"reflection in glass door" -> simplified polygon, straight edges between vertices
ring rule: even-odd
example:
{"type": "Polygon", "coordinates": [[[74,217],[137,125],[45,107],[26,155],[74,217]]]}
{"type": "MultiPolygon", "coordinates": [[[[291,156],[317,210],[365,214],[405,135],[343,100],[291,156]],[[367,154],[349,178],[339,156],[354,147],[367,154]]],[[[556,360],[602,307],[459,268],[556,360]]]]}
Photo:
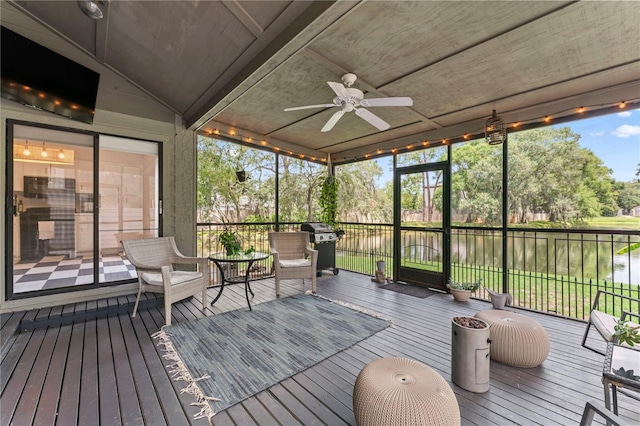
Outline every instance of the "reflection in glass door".
{"type": "Polygon", "coordinates": [[[98,224],[100,271],[99,282],[104,283],[136,277],[134,267],[127,261],[122,250],[121,240],[157,237],[159,222],[158,195],[159,160],[157,143],[147,142],[107,136],[100,136],[99,141],[100,148],[99,157],[99,190],[98,205],[99,209],[98,224]]]}
{"type": "Polygon", "coordinates": [[[448,176],[446,163],[433,163],[435,164],[413,166],[396,169],[394,180],[395,204],[394,213],[396,276],[398,281],[407,282],[415,285],[446,289],[445,279],[449,260],[449,249],[448,232],[450,225],[448,210],[448,176]]]}
{"type": "Polygon", "coordinates": [[[13,137],[13,182],[12,235],[13,275],[7,290],[8,297],[43,291],[54,292],[64,288],[94,283],[94,275],[91,231],[93,220],[90,212],[86,221],[80,220],[85,206],[80,196],[82,182],[88,182],[87,191],[92,192],[93,148],[94,136],[16,124],[9,128],[13,137]],[[87,226],[88,234],[82,227],[87,226]]]}

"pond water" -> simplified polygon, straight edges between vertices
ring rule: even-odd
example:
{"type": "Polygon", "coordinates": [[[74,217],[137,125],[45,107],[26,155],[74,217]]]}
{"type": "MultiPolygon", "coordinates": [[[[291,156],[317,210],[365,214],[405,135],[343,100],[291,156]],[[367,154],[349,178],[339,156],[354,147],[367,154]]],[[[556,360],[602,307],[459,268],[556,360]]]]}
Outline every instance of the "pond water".
{"type": "MultiPolygon", "coordinates": [[[[585,282],[593,280],[640,285],[640,249],[624,254],[615,254],[629,243],[640,242],[640,236],[574,233],[510,231],[508,235],[508,265],[510,269],[526,272],[563,275],[585,282]]],[[[452,233],[452,262],[466,264],[491,267],[500,267],[502,260],[502,246],[500,232],[454,229],[452,233]]],[[[417,252],[422,261],[439,261],[441,250],[441,235],[432,232],[406,231],[403,235],[404,257],[414,260],[417,252]],[[426,247],[427,249],[416,249],[416,247],[426,247]]],[[[340,243],[339,247],[351,247],[355,250],[369,253],[392,254],[392,236],[391,229],[385,229],[374,233],[369,232],[364,235],[356,230],[347,233],[340,243]]]]}

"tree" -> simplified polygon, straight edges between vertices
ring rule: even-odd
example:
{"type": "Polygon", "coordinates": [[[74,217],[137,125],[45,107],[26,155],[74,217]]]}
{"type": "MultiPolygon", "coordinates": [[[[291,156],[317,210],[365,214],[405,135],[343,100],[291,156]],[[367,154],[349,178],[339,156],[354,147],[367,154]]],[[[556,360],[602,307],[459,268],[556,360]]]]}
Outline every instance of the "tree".
{"type": "Polygon", "coordinates": [[[199,136],[198,145],[197,202],[199,221],[238,222],[250,215],[256,218],[267,218],[271,213],[273,208],[275,191],[274,180],[274,155],[264,151],[254,149],[237,144],[221,141],[211,137],[199,136]],[[244,182],[239,182],[236,175],[236,171],[245,171],[248,179],[244,182]]]}
{"type": "MultiPolygon", "coordinates": [[[[401,185],[401,201],[403,209],[414,210],[420,211],[422,216],[422,222],[432,222],[435,208],[434,199],[435,192],[442,186],[442,172],[433,173],[425,172],[424,173],[408,175],[403,181],[401,185]]],[[[406,166],[420,164],[426,164],[446,160],[447,153],[446,148],[440,147],[432,148],[409,152],[403,154],[398,156],[398,166],[406,166]]]]}
{"type": "Polygon", "coordinates": [[[538,211],[549,212],[551,221],[567,221],[614,214],[617,210],[615,185],[611,175],[612,171],[591,151],[579,145],[580,136],[567,127],[559,128],[547,127],[511,134],[509,144],[509,212],[516,217],[516,222],[526,222],[531,213],[538,211]]]}
{"type": "Polygon", "coordinates": [[[327,175],[326,166],[324,166],[299,159],[285,156],[280,156],[279,192],[280,196],[279,201],[280,221],[290,221],[311,222],[320,218],[320,210],[318,202],[319,195],[322,182],[327,175]]]}
{"type": "Polygon", "coordinates": [[[337,167],[335,175],[338,182],[338,207],[339,213],[338,217],[340,221],[375,222],[391,221],[391,204],[387,204],[388,199],[381,190],[376,187],[375,182],[383,173],[382,168],[374,161],[363,161],[356,163],[345,164],[337,167]]]}
{"type": "Polygon", "coordinates": [[[495,223],[500,220],[501,212],[502,183],[501,148],[489,145],[482,141],[474,141],[460,145],[455,146],[452,152],[452,178],[451,199],[452,211],[461,214],[465,217],[464,221],[470,223],[474,222],[495,223]]]}
{"type": "Polygon", "coordinates": [[[623,214],[629,214],[630,210],[640,205],[640,181],[636,181],[634,182],[630,182],[624,183],[622,187],[619,191],[617,201],[618,206],[623,210],[623,214]]]}

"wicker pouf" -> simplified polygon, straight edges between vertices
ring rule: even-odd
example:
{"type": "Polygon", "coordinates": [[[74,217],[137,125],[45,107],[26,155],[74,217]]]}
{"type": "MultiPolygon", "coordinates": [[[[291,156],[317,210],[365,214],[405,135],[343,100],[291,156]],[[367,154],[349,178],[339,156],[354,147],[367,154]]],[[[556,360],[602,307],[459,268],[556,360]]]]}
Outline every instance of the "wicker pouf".
{"type": "Polygon", "coordinates": [[[548,356],[550,347],[547,333],[543,327],[536,321],[523,315],[503,310],[492,310],[479,311],[475,316],[490,324],[490,335],[491,343],[490,356],[492,360],[512,366],[528,368],[540,365],[548,356]]]}
{"type": "Polygon", "coordinates": [[[381,358],[366,365],[358,375],[353,392],[353,406],[356,422],[359,426],[374,425],[460,425],[460,412],[456,398],[449,384],[433,369],[417,361],[404,358],[395,357],[391,358],[381,358]]]}

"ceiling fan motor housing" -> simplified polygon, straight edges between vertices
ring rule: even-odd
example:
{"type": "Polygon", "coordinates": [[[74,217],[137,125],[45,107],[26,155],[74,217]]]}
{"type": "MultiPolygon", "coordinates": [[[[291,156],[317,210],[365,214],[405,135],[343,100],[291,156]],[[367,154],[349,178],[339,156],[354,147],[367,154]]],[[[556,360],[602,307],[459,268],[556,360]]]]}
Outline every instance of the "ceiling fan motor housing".
{"type": "Polygon", "coordinates": [[[362,100],[364,96],[363,92],[357,89],[347,87],[345,89],[349,96],[345,97],[335,97],[333,101],[336,105],[341,105],[343,111],[348,112],[353,111],[355,107],[359,105],[362,100]]]}

